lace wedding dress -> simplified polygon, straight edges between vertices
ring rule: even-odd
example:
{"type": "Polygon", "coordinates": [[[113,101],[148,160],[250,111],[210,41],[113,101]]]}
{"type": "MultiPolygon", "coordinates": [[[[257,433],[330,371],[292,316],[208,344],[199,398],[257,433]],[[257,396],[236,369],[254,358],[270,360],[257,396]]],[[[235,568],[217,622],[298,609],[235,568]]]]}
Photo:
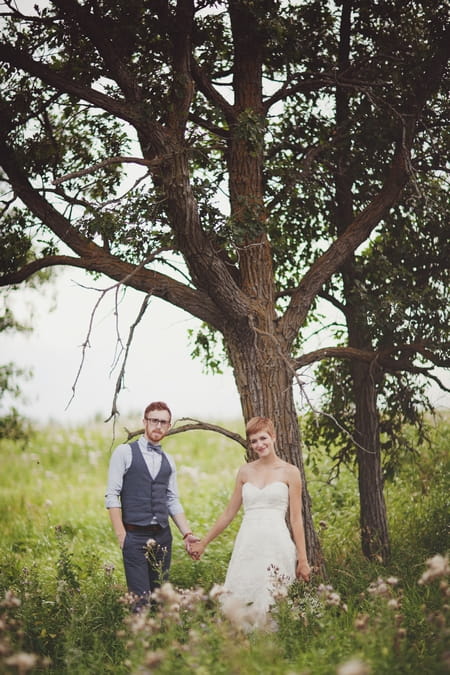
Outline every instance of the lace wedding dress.
{"type": "Polygon", "coordinates": [[[237,536],[224,583],[224,592],[221,598],[222,609],[229,618],[246,630],[257,628],[270,628],[273,623],[268,615],[268,611],[277,596],[285,594],[289,585],[295,579],[296,557],[296,550],[288,529],[285,518],[288,505],[288,486],[280,481],[275,481],[260,489],[250,482],[244,483],[242,490],[244,516],[237,536]]]}

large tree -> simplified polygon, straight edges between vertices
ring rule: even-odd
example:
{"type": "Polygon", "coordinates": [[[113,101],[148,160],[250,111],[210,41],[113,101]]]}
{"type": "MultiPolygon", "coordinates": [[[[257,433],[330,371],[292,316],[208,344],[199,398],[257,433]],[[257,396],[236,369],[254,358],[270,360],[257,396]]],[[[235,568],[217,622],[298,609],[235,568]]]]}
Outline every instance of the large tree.
{"type": "MultiPolygon", "coordinates": [[[[312,523],[293,392],[298,366],[308,362],[302,346],[302,331],[313,318],[319,293],[349,264],[354,253],[378,227],[379,237],[389,230],[388,212],[402,200],[402,192],[413,174],[414,151],[427,141],[423,117],[442,114],[440,95],[449,42],[444,13],[438,2],[399,2],[396,10],[381,3],[365,2],[336,4],[313,0],[295,3],[260,0],[201,1],[185,0],[130,0],[125,4],[106,0],[52,0],[49,7],[27,17],[12,0],[4,2],[1,46],[0,159],[5,206],[0,233],[1,285],[18,284],[41,269],[55,265],[71,265],[107,275],[118,282],[173,303],[204,322],[203,344],[210,334],[220,336],[234,372],[245,419],[259,413],[275,419],[281,456],[299,466],[305,483],[304,509],[307,543],[312,563],[320,563],[320,547],[312,523]],[[340,185],[350,158],[357,175],[352,185],[353,208],[337,221],[329,202],[339,201],[340,185]],[[334,100],[343,91],[353,103],[353,113],[345,122],[334,100]],[[343,21],[352,35],[352,47],[343,63],[343,21]],[[134,182],[126,173],[129,167],[143,166],[143,174],[134,182]],[[35,260],[28,260],[35,235],[35,260]]],[[[345,345],[334,350],[332,355],[362,362],[379,360],[384,355],[345,345]]],[[[309,361],[329,356],[326,351],[313,354],[309,361]]]]}

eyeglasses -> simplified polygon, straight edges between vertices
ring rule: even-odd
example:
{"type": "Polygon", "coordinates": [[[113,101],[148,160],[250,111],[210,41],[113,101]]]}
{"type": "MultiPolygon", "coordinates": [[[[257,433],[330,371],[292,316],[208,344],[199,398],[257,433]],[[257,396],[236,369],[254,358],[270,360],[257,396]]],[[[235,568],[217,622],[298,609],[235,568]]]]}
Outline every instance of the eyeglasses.
{"type": "Polygon", "coordinates": [[[166,420],[150,417],[152,418],[146,418],[144,419],[152,425],[152,426],[156,426],[160,425],[164,427],[170,425],[170,422],[166,420]]]}

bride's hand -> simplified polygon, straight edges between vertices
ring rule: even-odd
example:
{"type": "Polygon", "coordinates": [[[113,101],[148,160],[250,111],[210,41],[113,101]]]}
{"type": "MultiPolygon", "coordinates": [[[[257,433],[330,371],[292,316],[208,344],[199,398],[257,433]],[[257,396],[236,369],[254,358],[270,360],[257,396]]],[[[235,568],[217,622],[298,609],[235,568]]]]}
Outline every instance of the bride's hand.
{"type": "Polygon", "coordinates": [[[189,552],[191,556],[194,560],[199,560],[203,554],[205,549],[205,547],[202,543],[201,541],[197,541],[190,544],[190,550],[189,552]]]}
{"type": "Polygon", "coordinates": [[[311,572],[311,568],[307,561],[298,561],[297,563],[296,574],[297,578],[302,579],[307,582],[310,580],[311,572]]]}

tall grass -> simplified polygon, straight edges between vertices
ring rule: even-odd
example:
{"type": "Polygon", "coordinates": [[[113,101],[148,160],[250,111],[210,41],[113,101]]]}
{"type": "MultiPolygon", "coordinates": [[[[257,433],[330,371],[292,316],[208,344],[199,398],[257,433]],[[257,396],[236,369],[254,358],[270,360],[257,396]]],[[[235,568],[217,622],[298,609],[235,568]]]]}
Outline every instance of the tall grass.
{"type": "MultiPolygon", "coordinates": [[[[315,449],[315,472],[308,476],[314,515],[327,563],[327,579],[315,579],[308,585],[295,584],[287,598],[280,597],[274,616],[278,629],[270,633],[244,634],[238,624],[225,620],[218,609],[217,587],[223,580],[240,518],[210,545],[203,559],[195,564],[185,553],[175,526],[171,582],[158,593],[150,613],[137,616],[130,612],[120,554],[103,502],[111,445],[110,430],[94,424],[70,430],[52,426],[35,432],[27,444],[5,440],[0,443],[1,481],[0,514],[0,673],[46,672],[71,675],[139,673],[261,674],[339,675],[445,673],[450,667],[448,644],[448,519],[450,423],[443,421],[435,427],[432,445],[418,448],[418,453],[385,488],[393,553],[388,567],[364,560],[359,548],[357,480],[349,469],[343,470],[338,480],[328,481],[329,460],[315,449]]],[[[180,491],[187,516],[196,533],[203,534],[227,502],[238,466],[243,462],[243,450],[227,438],[205,432],[190,432],[165,439],[165,449],[176,458],[180,491]]]]}

